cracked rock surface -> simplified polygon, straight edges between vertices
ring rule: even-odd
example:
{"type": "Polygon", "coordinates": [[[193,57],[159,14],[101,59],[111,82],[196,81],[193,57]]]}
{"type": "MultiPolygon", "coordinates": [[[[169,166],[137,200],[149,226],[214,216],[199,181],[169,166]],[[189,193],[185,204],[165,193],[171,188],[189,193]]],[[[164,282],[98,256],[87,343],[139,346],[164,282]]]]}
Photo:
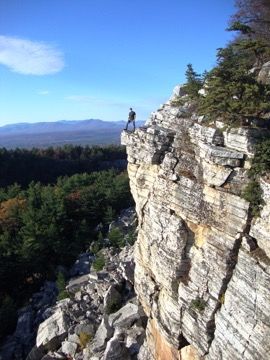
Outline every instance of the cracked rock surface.
{"type": "MultiPolygon", "coordinates": [[[[136,203],[139,226],[138,238],[135,247],[135,291],[147,317],[146,339],[137,357],[142,360],[206,359],[211,360],[270,359],[270,295],[269,291],[270,277],[269,240],[270,186],[265,180],[261,181],[265,204],[259,218],[251,220],[249,203],[240,196],[248,181],[247,170],[254,152],[254,146],[263,134],[262,129],[224,129],[220,121],[208,126],[193,113],[189,103],[174,108],[169,101],[151,115],[145,126],[132,133],[122,132],[122,144],[126,146],[128,157],[128,168],[131,190],[136,203]]],[[[181,93],[181,87],[177,87],[172,98],[181,93]]]]}

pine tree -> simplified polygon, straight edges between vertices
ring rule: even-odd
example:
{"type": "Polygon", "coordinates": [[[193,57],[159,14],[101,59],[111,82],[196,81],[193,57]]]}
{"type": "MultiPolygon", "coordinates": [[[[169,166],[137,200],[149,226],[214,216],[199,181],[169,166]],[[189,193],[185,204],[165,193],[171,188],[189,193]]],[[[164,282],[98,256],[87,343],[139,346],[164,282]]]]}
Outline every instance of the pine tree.
{"type": "Polygon", "coordinates": [[[248,25],[252,30],[253,36],[252,34],[253,39],[265,41],[270,46],[270,4],[269,0],[236,0],[235,5],[237,10],[235,14],[232,16],[231,23],[239,22],[245,25],[248,25]]]}
{"type": "MultiPolygon", "coordinates": [[[[245,124],[254,118],[263,118],[270,110],[269,95],[270,97],[270,86],[259,83],[256,79],[256,74],[250,71],[256,61],[259,49],[256,45],[253,40],[245,39],[237,40],[225,48],[219,49],[217,55],[217,65],[209,74],[206,81],[207,85],[207,94],[199,99],[199,113],[213,120],[219,118],[230,124],[245,124]]],[[[244,32],[249,31],[244,27],[244,32]]]]}
{"type": "Polygon", "coordinates": [[[194,71],[192,64],[188,64],[187,67],[187,69],[185,73],[186,79],[186,83],[184,87],[184,89],[188,96],[192,99],[197,99],[199,96],[198,91],[202,88],[203,82],[201,75],[200,75],[194,71]]]}

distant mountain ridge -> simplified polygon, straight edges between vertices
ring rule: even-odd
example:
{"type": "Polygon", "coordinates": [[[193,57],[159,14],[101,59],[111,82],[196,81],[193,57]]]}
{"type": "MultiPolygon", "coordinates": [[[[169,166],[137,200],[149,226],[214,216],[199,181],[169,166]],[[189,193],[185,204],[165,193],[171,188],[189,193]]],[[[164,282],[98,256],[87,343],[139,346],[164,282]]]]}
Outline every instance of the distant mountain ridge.
{"type": "MultiPolygon", "coordinates": [[[[28,133],[35,133],[57,131],[70,131],[82,129],[88,129],[90,130],[97,129],[116,128],[125,126],[126,121],[105,121],[98,119],[88,119],[86,120],[62,120],[54,122],[46,122],[28,123],[26,122],[22,123],[8,124],[0,127],[0,134],[13,133],[18,132],[23,133],[27,132],[28,133]]],[[[138,123],[142,123],[139,120],[138,123]]]]}
{"type": "MultiPolygon", "coordinates": [[[[126,121],[122,120],[118,121],[105,121],[98,119],[89,119],[85,120],[62,120],[54,122],[23,123],[9,124],[0,127],[0,147],[13,148],[17,147],[22,148],[57,146],[61,146],[66,144],[87,145],[97,145],[120,144],[120,134],[122,130],[126,125],[126,121]]],[[[136,126],[142,126],[145,121],[136,120],[136,126]]]]}

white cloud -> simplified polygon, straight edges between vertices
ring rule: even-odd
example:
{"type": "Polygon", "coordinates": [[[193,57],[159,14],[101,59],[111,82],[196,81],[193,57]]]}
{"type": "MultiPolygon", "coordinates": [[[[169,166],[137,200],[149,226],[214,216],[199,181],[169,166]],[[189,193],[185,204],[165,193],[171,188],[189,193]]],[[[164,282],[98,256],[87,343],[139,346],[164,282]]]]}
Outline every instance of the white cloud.
{"type": "Polygon", "coordinates": [[[28,75],[44,75],[56,73],[60,71],[64,68],[64,60],[62,52],[52,45],[42,42],[32,41],[15,37],[12,37],[0,35],[0,64],[7,66],[11,71],[28,75]]]}
{"type": "Polygon", "coordinates": [[[37,94],[42,95],[48,95],[50,92],[47,90],[41,90],[37,92],[39,93],[37,94]]]}

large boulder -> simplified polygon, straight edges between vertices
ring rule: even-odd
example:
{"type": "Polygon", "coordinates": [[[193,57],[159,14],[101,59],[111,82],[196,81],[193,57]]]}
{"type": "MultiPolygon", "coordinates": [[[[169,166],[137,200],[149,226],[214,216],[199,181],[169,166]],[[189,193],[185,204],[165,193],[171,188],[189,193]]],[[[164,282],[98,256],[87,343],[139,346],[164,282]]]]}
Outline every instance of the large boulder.
{"type": "Polygon", "coordinates": [[[129,360],[130,356],[127,348],[125,347],[124,336],[121,332],[121,331],[116,330],[114,335],[107,344],[104,354],[103,360],[129,360]]]}
{"type": "Polygon", "coordinates": [[[71,293],[75,293],[81,289],[81,287],[88,284],[90,277],[90,276],[91,275],[87,274],[79,277],[73,278],[69,281],[67,286],[66,287],[67,291],[68,291],[71,293]]]}
{"type": "Polygon", "coordinates": [[[60,347],[61,343],[65,338],[67,334],[69,328],[70,320],[64,310],[59,307],[54,314],[50,317],[40,324],[37,335],[36,342],[37,347],[44,347],[48,350],[52,350],[53,351],[60,347]]]}
{"type": "Polygon", "coordinates": [[[131,326],[135,321],[140,319],[140,313],[139,306],[135,304],[129,303],[127,303],[127,304],[115,313],[110,315],[109,318],[109,325],[115,328],[117,327],[122,328],[127,328],[131,326]]]}
{"type": "Polygon", "coordinates": [[[142,346],[145,336],[145,331],[143,327],[134,325],[131,329],[127,330],[126,339],[125,341],[127,349],[129,350],[130,355],[137,355],[139,352],[141,346],[142,346]]]}
{"type": "Polygon", "coordinates": [[[78,346],[78,344],[65,340],[62,344],[62,349],[61,347],[62,352],[68,356],[71,356],[69,357],[73,358],[77,350],[78,346]]]}
{"type": "Polygon", "coordinates": [[[119,264],[118,271],[124,279],[131,283],[132,284],[134,284],[134,271],[135,267],[134,256],[134,246],[125,246],[119,254],[120,263],[119,264]]]}
{"type": "Polygon", "coordinates": [[[74,329],[74,333],[78,336],[82,335],[80,334],[85,334],[89,336],[89,337],[93,337],[93,336],[95,333],[96,329],[94,324],[89,322],[86,320],[83,321],[76,325],[74,329]]]}
{"type": "Polygon", "coordinates": [[[106,346],[107,341],[113,336],[113,329],[109,324],[108,319],[109,318],[105,315],[96,333],[92,344],[91,347],[93,351],[94,352],[98,352],[104,350],[106,346]]]}

